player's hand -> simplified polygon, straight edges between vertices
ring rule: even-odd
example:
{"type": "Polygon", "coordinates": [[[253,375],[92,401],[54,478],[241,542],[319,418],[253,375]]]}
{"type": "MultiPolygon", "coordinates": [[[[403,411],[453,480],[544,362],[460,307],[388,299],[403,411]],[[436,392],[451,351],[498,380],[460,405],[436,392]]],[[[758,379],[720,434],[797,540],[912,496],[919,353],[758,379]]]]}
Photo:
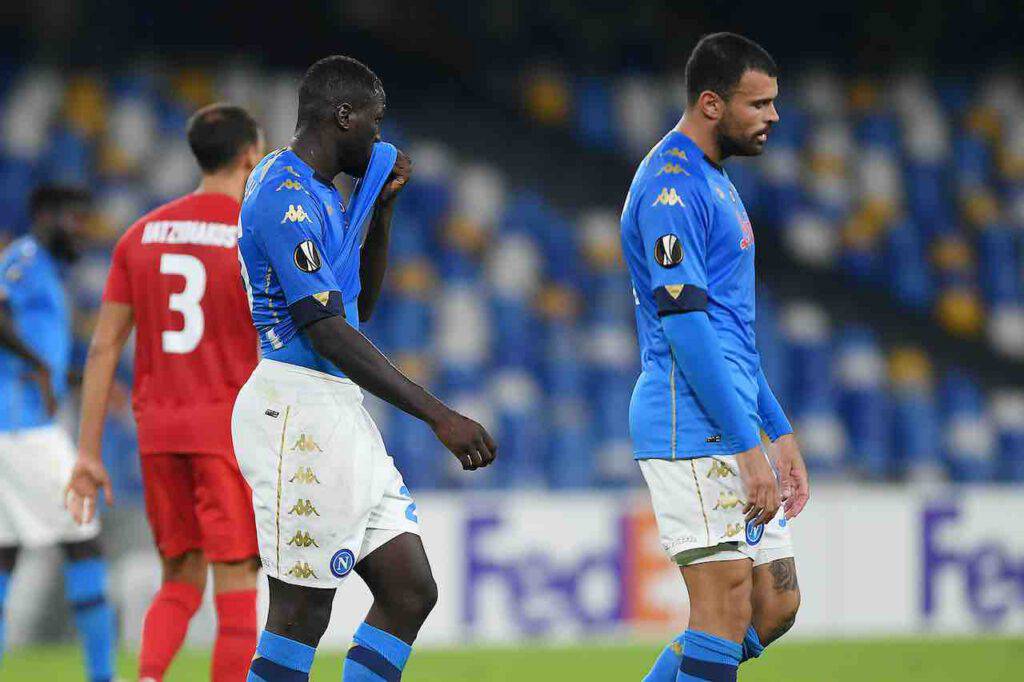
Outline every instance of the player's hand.
{"type": "Polygon", "coordinates": [[[764,525],[772,520],[780,507],[781,501],[776,476],[767,458],[759,445],[736,456],[740,477],[748,501],[744,509],[745,519],[748,523],[752,521],[757,525],[764,525]]]}
{"type": "Polygon", "coordinates": [[[436,436],[455,456],[460,462],[464,470],[473,470],[487,466],[497,457],[497,444],[482,425],[452,410],[448,410],[432,427],[436,436]]]}
{"type": "Polygon", "coordinates": [[[771,450],[774,456],[774,463],[779,473],[783,505],[787,519],[795,518],[803,509],[809,498],[809,479],[807,469],[794,434],[787,434],[780,437],[775,441],[771,450]]]}
{"type": "Polygon", "coordinates": [[[113,504],[114,500],[112,486],[109,476],[101,460],[97,457],[84,457],[80,456],[76,462],[69,481],[64,491],[65,506],[71,514],[76,523],[83,525],[91,521],[95,514],[97,498],[99,490],[103,490],[105,499],[108,504],[113,504]]]}
{"type": "Polygon", "coordinates": [[[395,163],[386,183],[379,195],[378,201],[385,204],[394,200],[408,182],[412,173],[412,162],[409,156],[399,149],[395,163]]]}
{"type": "Polygon", "coordinates": [[[49,369],[44,365],[40,365],[28,371],[28,377],[37,384],[48,416],[53,416],[57,412],[59,405],[54,392],[49,369]]]}

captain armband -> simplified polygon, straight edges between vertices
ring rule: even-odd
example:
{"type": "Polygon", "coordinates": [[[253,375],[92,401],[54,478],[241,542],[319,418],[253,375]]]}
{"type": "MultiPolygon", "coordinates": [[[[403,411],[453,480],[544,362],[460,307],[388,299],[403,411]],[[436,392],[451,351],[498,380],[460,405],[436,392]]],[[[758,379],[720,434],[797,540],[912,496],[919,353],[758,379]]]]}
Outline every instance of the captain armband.
{"type": "Polygon", "coordinates": [[[336,316],[346,317],[342,301],[342,297],[340,291],[326,291],[313,294],[301,299],[288,306],[289,312],[297,329],[303,329],[314,323],[326,318],[336,316]]]}
{"type": "Polygon", "coordinates": [[[659,317],[696,311],[705,311],[707,307],[708,297],[706,290],[693,285],[676,284],[660,286],[653,291],[658,310],[659,317]]]}

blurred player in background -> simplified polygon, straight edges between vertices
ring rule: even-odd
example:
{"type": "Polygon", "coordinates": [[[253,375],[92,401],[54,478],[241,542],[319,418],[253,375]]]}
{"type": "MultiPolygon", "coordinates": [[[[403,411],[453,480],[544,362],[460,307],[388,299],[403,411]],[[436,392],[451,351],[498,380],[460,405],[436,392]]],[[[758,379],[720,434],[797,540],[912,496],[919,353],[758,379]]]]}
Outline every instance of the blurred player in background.
{"type": "Polygon", "coordinates": [[[637,460],[648,485],[663,547],[680,567],[690,598],[689,628],[667,648],[645,679],[649,681],[735,680],[740,661],[754,657],[793,625],[800,598],[787,520],[799,514],[808,497],[807,471],[789,423],[764,376],[754,338],[755,285],[754,235],[742,201],[721,164],[728,156],[759,156],[778,117],[773,103],[778,93],[775,62],[760,46],[736,34],[720,33],[704,37],[693,50],[686,65],[687,108],[678,125],[646,156],[636,173],[622,214],[622,244],[633,283],[642,367],[631,401],[630,426],[637,460]],[[761,428],[774,443],[772,453],[779,480],[761,446],[761,428]]]}
{"type": "Polygon", "coordinates": [[[238,470],[230,437],[230,416],[235,397],[257,362],[257,341],[242,288],[236,249],[237,221],[245,179],[263,154],[263,136],[255,120],[241,107],[215,103],[196,112],[188,123],[188,141],[203,174],[198,190],[154,210],[129,227],[116,246],[84,373],[79,458],[69,485],[71,511],[78,520],[88,522],[100,488],[111,498],[110,481],[101,461],[101,438],[111,384],[125,343],[133,327],[136,331],[133,397],[147,514],[163,564],[163,583],[146,614],[140,656],[140,678],[160,681],[185,638],[189,622],[200,606],[208,571],[212,567],[218,627],[212,662],[212,679],[216,682],[243,680],[256,645],[256,589],[258,554],[249,488],[238,470]]]}
{"type": "Polygon", "coordinates": [[[0,655],[3,648],[3,605],[19,548],[60,543],[65,559],[65,588],[84,647],[89,680],[95,682],[112,679],[115,638],[113,613],[107,601],[107,568],[97,540],[99,525],[95,515],[85,525],[77,525],[61,510],[62,490],[74,463],[74,448],[67,433],[53,418],[59,401],[65,396],[71,348],[70,313],[61,279],[63,269],[77,257],[78,242],[89,207],[89,196],[80,190],[56,186],[41,186],[30,197],[31,233],[13,242],[0,256],[0,655]]]}
{"type": "Polygon", "coordinates": [[[497,448],[481,425],[453,411],[403,375],[359,332],[359,324],[370,317],[383,283],[390,227],[396,198],[410,177],[411,161],[391,145],[378,141],[386,102],[382,84],[370,69],[354,59],[333,55],[314,64],[301,79],[296,133],[291,145],[264,158],[249,179],[241,213],[239,251],[263,357],[235,403],[232,428],[241,469],[252,487],[261,555],[270,585],[270,611],[248,680],[258,682],[307,680],[316,647],[328,625],[336,587],[354,570],[364,579],[375,599],[365,621],[357,630],[343,670],[345,681],[399,680],[419,629],[436,601],[436,585],[418,533],[416,506],[362,402],[361,387],[428,423],[467,470],[489,465],[497,448]],[[332,181],[342,172],[360,179],[346,203],[332,181]]]}

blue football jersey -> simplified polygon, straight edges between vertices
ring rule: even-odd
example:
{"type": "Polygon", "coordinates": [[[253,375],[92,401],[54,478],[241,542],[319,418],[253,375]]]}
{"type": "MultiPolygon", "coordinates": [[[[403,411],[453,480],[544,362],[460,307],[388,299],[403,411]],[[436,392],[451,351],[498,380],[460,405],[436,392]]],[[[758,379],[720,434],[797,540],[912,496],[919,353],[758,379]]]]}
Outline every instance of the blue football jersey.
{"type": "Polygon", "coordinates": [[[360,292],[359,253],[370,208],[384,181],[397,153],[392,145],[377,143],[367,177],[358,181],[352,197],[352,211],[331,181],[320,176],[287,147],[271,153],[258,164],[248,179],[239,219],[238,249],[243,279],[263,357],[302,366],[338,376],[344,376],[333,363],[318,355],[304,335],[298,333],[304,325],[332,314],[342,314],[350,325],[359,328],[357,300],[360,292]],[[373,196],[363,197],[363,189],[373,196]]]}
{"type": "Polygon", "coordinates": [[[647,155],[635,174],[621,217],[621,241],[633,287],[642,371],[634,389],[630,407],[630,428],[636,458],[678,459],[732,453],[675,363],[659,317],[659,311],[688,310],[704,307],[720,342],[736,392],[759,429],[757,410],[759,356],[755,347],[755,252],[752,228],[741,199],[723,168],[707,159],[698,146],[684,134],[673,130],[647,155]]]}
{"type": "MultiPolygon", "coordinates": [[[[71,336],[69,310],[58,264],[31,235],[12,242],[0,255],[0,303],[11,317],[18,336],[49,368],[54,391],[59,400],[66,392],[66,378],[71,354],[71,336]]],[[[43,399],[36,383],[26,377],[29,367],[25,362],[8,351],[0,349],[0,432],[45,426],[54,421],[46,412],[43,399]]]]}

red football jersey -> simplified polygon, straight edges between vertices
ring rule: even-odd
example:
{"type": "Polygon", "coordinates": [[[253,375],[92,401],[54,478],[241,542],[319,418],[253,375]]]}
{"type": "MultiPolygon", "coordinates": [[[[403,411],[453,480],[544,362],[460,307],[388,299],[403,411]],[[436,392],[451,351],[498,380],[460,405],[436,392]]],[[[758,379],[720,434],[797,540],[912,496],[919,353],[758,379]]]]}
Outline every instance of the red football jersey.
{"type": "Polygon", "coordinates": [[[138,220],[117,242],[102,300],[132,305],[136,330],[134,380],[132,403],[137,423],[140,452],[232,454],[231,415],[236,395],[257,364],[257,339],[241,279],[236,247],[237,222],[240,209],[238,201],[224,194],[195,193],[161,206],[138,220]]]}

